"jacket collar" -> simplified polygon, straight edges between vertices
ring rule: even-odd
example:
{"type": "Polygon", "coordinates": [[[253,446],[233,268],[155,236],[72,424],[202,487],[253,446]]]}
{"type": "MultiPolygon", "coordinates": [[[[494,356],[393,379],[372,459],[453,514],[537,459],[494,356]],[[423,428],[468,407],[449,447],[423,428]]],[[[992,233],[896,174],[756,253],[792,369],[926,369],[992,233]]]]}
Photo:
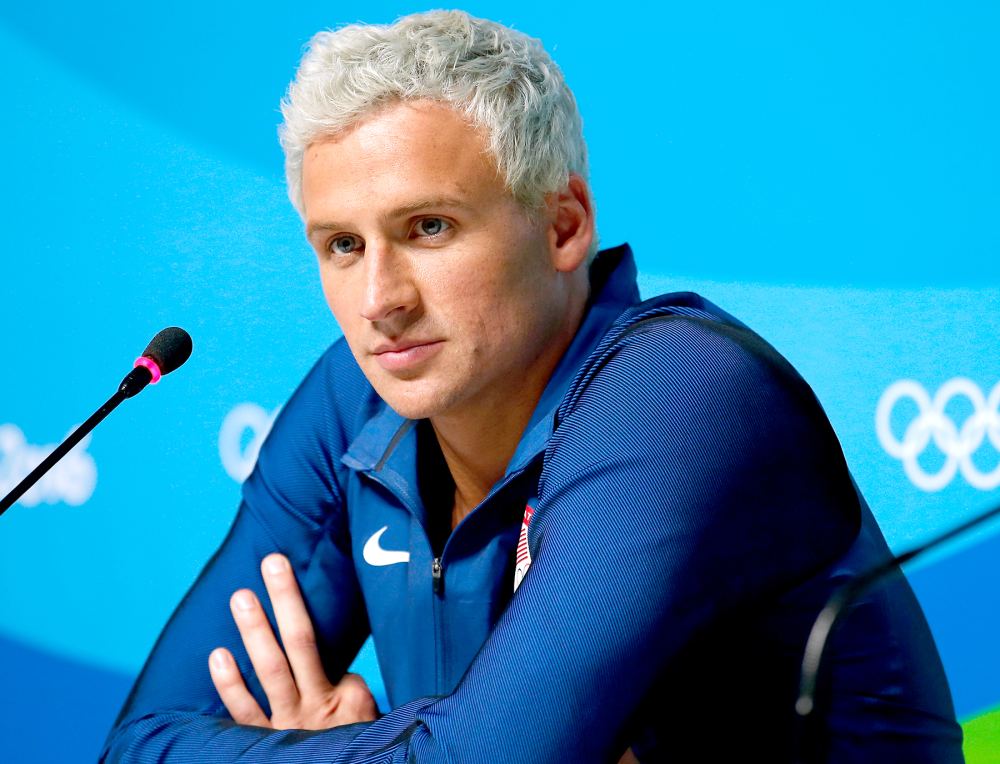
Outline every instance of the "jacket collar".
{"type": "MultiPolygon", "coordinates": [[[[508,475],[525,467],[544,450],[553,431],[555,414],[576,373],[610,327],[623,311],[639,302],[636,267],[631,249],[627,243],[599,252],[590,268],[591,295],[580,327],[545,388],[506,471],[508,475]]],[[[379,411],[366,422],[342,458],[343,464],[355,470],[380,473],[381,477],[398,492],[409,495],[416,495],[416,443],[415,420],[405,419],[383,402],[379,411]]]]}

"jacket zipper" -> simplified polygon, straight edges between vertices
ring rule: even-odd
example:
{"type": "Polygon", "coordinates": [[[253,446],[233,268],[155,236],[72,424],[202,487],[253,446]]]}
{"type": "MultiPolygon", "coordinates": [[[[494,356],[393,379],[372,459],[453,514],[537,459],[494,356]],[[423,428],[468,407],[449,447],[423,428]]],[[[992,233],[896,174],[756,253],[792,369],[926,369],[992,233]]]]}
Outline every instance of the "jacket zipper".
{"type": "Polygon", "coordinates": [[[432,562],[432,569],[433,591],[439,597],[443,596],[443,592],[444,584],[442,575],[443,571],[442,565],[440,557],[435,557],[432,562]]]}
{"type": "MultiPolygon", "coordinates": [[[[504,478],[476,507],[463,518],[449,536],[440,556],[433,558],[431,571],[433,596],[431,601],[434,629],[436,682],[439,693],[443,692],[445,674],[446,646],[442,637],[442,610],[446,604],[444,597],[443,559],[453,538],[462,525],[488,501],[527,471],[535,461],[535,457],[522,467],[504,478]]],[[[400,501],[410,514],[416,517],[416,512],[410,504],[407,497],[401,496],[375,472],[367,470],[362,473],[375,482],[381,485],[400,501]]],[[[421,525],[428,543],[430,542],[426,527],[421,525]]]]}

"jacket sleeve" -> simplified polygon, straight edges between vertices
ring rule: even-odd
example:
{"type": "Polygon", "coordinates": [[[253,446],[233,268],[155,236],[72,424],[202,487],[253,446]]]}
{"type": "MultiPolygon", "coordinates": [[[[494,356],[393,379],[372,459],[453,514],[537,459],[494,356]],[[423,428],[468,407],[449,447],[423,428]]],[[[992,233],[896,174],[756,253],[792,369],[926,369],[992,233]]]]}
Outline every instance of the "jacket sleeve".
{"type": "MultiPolygon", "coordinates": [[[[253,472],[243,486],[243,499],[230,532],[165,626],[104,745],[101,761],[175,761],[235,759],[251,750],[263,757],[269,749],[279,750],[293,738],[297,749],[310,749],[306,734],[266,734],[268,730],[234,725],[209,678],[207,657],[215,647],[228,646],[258,703],[269,713],[266,698],[253,672],[228,606],[231,593],[244,586],[255,591],[274,626],[274,619],[259,568],[262,557],[279,550],[290,560],[314,624],[318,644],[328,676],[341,677],[370,631],[352,560],[341,483],[337,472],[348,434],[339,409],[357,410],[357,400],[338,400],[332,378],[337,370],[329,352],[313,369],[281,412],[264,444],[253,472]]],[[[341,384],[340,397],[354,387],[341,384]]]]}
{"type": "Polygon", "coordinates": [[[843,553],[857,532],[857,502],[841,483],[849,484],[838,445],[809,389],[797,378],[776,375],[773,363],[745,350],[739,343],[693,321],[675,321],[670,328],[635,334],[610,357],[562,421],[549,446],[529,541],[533,563],[509,606],[455,691],[448,697],[420,699],[372,723],[313,733],[267,733],[186,711],[188,722],[162,715],[133,722],[164,756],[135,757],[136,761],[189,761],[206,745],[226,755],[204,759],[244,761],[403,762],[473,764],[615,761],[628,744],[626,724],[661,669],[721,614],[799,582],[843,553]]]}

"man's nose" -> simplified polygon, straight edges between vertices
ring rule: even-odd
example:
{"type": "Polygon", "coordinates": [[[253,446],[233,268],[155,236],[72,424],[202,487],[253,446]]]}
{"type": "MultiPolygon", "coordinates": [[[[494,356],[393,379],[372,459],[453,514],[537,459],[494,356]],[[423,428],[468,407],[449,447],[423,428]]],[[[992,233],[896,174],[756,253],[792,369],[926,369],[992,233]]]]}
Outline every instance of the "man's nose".
{"type": "Polygon", "coordinates": [[[361,316],[370,321],[381,321],[410,312],[418,303],[418,292],[411,276],[409,265],[404,256],[385,243],[367,242],[363,262],[365,283],[361,311],[361,316]]]}

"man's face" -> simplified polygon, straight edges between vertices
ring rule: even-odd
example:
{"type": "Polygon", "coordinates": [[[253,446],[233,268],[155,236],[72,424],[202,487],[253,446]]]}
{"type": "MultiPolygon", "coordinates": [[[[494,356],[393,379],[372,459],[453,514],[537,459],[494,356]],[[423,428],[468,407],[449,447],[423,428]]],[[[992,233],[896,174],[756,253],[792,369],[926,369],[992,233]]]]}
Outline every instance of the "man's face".
{"type": "Polygon", "coordinates": [[[430,101],[394,103],[341,134],[313,143],[305,153],[303,168],[303,202],[308,239],[317,253],[325,297],[361,369],[383,399],[404,417],[423,418],[461,412],[467,406],[491,405],[512,395],[540,393],[544,380],[532,371],[553,366],[552,339],[565,329],[567,298],[551,253],[553,234],[545,214],[533,220],[505,189],[481,135],[450,108],[430,101]],[[526,384],[539,388],[531,392],[520,389],[526,384]]]}

